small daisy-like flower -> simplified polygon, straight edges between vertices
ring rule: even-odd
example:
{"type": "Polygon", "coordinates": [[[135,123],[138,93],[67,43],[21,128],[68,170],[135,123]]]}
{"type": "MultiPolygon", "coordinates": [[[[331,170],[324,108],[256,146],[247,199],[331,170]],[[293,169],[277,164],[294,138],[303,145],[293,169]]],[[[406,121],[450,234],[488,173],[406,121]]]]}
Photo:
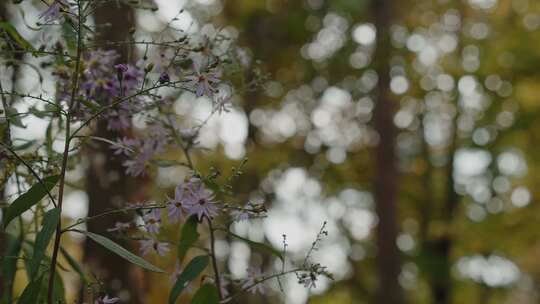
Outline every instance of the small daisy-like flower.
{"type": "Polygon", "coordinates": [[[190,86],[194,87],[196,96],[199,97],[205,95],[212,98],[214,94],[217,90],[217,86],[220,82],[217,73],[202,71],[200,66],[194,63],[193,64],[193,68],[194,74],[187,77],[190,86]]]}
{"type": "Polygon", "coordinates": [[[247,269],[248,275],[247,279],[243,282],[242,287],[242,289],[245,289],[250,292],[254,294],[258,293],[263,294],[265,293],[264,286],[263,284],[258,281],[263,275],[262,274],[260,270],[253,267],[251,267],[247,269]]]}
{"type": "Polygon", "coordinates": [[[186,184],[181,184],[176,187],[175,192],[175,196],[173,200],[167,205],[168,212],[168,216],[171,222],[174,223],[178,222],[182,218],[183,214],[183,202],[186,200],[189,189],[186,186],[186,184]]]}
{"type": "Polygon", "coordinates": [[[161,218],[161,214],[160,209],[155,208],[151,210],[143,216],[143,220],[147,231],[152,234],[157,234],[159,233],[161,218]]]}
{"type": "Polygon", "coordinates": [[[146,240],[141,240],[139,241],[141,253],[144,257],[145,256],[151,251],[152,251],[156,252],[159,256],[164,256],[170,251],[169,244],[165,242],[159,242],[158,240],[152,239],[144,239],[146,240]]]}
{"type": "Polygon", "coordinates": [[[96,298],[95,304],[113,304],[119,302],[120,299],[117,297],[111,298],[107,295],[106,295],[97,299],[96,298]]]}
{"type": "Polygon", "coordinates": [[[218,214],[219,207],[212,201],[214,196],[211,190],[205,188],[201,182],[196,189],[192,189],[188,199],[187,199],[185,204],[188,214],[192,215],[196,214],[199,220],[200,221],[204,215],[205,216],[210,219],[218,214]]]}
{"type": "Polygon", "coordinates": [[[133,148],[134,147],[138,144],[138,140],[129,138],[128,137],[124,137],[116,140],[115,144],[110,146],[112,150],[113,148],[115,156],[116,155],[122,155],[129,156],[134,151],[133,148]]]}

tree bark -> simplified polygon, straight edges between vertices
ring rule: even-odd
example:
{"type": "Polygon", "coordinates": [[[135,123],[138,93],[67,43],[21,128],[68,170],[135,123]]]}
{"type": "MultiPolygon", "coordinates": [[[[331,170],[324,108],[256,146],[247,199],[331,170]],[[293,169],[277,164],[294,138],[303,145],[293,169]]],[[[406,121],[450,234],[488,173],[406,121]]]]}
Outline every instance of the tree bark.
{"type": "MultiPolygon", "coordinates": [[[[112,209],[121,207],[135,197],[133,190],[135,188],[131,179],[125,175],[121,160],[113,154],[108,144],[100,142],[95,142],[87,151],[90,164],[86,176],[86,188],[89,199],[89,217],[112,209]]],[[[110,285],[113,294],[118,295],[129,293],[129,303],[144,303],[144,274],[123,259],[111,253],[92,241],[86,241],[84,261],[91,271],[110,285]]],[[[97,43],[103,49],[116,50],[120,56],[118,63],[125,63],[131,60],[132,45],[127,44],[111,44],[110,42],[124,42],[130,40],[130,30],[134,25],[134,16],[131,7],[113,1],[101,3],[95,11],[94,16],[97,29],[97,43]]],[[[124,215],[123,216],[103,217],[98,221],[89,221],[87,228],[91,232],[107,235],[107,229],[113,227],[115,222],[132,220],[130,216],[124,215]]],[[[105,121],[98,121],[95,136],[115,140],[130,131],[121,133],[108,130],[105,121]]],[[[128,243],[114,240],[124,246],[130,247],[128,243]]]]}
{"type": "Polygon", "coordinates": [[[390,32],[390,26],[392,21],[393,1],[389,0],[372,0],[377,34],[377,46],[374,58],[374,63],[379,79],[376,91],[377,97],[376,106],[374,110],[374,127],[379,136],[379,141],[375,151],[374,196],[376,203],[376,211],[379,221],[376,229],[377,235],[377,264],[379,284],[377,299],[378,303],[398,304],[403,302],[402,288],[397,280],[401,270],[400,261],[400,254],[396,244],[396,240],[398,231],[397,218],[396,195],[398,183],[398,176],[396,148],[395,144],[397,131],[393,121],[395,106],[390,90],[390,59],[391,55],[390,32]]]}

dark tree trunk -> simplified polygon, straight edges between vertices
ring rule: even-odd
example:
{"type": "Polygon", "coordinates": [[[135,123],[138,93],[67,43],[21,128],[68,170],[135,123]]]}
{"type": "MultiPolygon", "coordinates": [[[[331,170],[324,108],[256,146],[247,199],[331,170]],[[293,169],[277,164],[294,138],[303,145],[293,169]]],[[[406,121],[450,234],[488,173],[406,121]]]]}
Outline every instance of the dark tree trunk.
{"type": "MultiPolygon", "coordinates": [[[[121,207],[134,198],[137,193],[133,193],[135,188],[131,179],[125,175],[120,159],[112,154],[109,145],[101,142],[94,142],[87,152],[90,163],[86,176],[86,188],[89,198],[89,216],[99,214],[111,209],[121,207]]],[[[106,282],[115,295],[119,295],[119,291],[129,291],[130,299],[126,302],[133,303],[144,303],[144,276],[142,272],[123,259],[113,254],[91,241],[86,241],[85,246],[85,261],[91,271],[106,282]]],[[[134,18],[132,9],[113,0],[99,5],[94,14],[97,29],[97,43],[104,49],[115,49],[120,55],[118,63],[128,62],[131,58],[132,46],[124,44],[112,44],[108,42],[127,42],[130,37],[130,30],[134,25],[134,18]]],[[[98,234],[107,234],[106,229],[113,227],[116,221],[130,221],[130,216],[120,216],[103,217],[98,221],[89,221],[87,229],[98,234]]],[[[113,140],[125,135],[126,132],[120,133],[108,130],[105,121],[98,121],[95,136],[101,137],[113,140]]],[[[129,244],[115,240],[123,246],[129,247],[129,244]]]]}
{"type": "Polygon", "coordinates": [[[400,255],[396,243],[398,228],[397,219],[396,195],[398,183],[398,176],[396,148],[395,144],[397,131],[393,121],[395,107],[389,87],[390,78],[389,78],[391,50],[390,37],[390,27],[392,19],[391,15],[393,4],[393,0],[373,0],[373,5],[377,35],[377,47],[374,59],[374,64],[378,74],[379,80],[376,92],[377,96],[376,106],[374,110],[374,126],[379,136],[379,142],[375,152],[374,196],[376,203],[376,211],[379,221],[377,227],[377,263],[379,280],[378,303],[386,303],[390,304],[403,303],[403,296],[401,287],[398,281],[398,277],[400,273],[400,255]]]}

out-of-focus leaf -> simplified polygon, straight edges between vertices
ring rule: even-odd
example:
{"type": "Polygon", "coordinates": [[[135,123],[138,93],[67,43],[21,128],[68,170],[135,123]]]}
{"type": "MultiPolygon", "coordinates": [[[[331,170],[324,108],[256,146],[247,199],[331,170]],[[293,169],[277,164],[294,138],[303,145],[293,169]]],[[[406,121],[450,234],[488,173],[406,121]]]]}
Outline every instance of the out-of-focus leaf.
{"type": "MultiPolygon", "coordinates": [[[[77,46],[77,34],[75,30],[76,28],[73,24],[73,22],[68,18],[66,18],[66,22],[63,22],[61,28],[62,32],[62,36],[66,42],[68,49],[73,52],[76,50],[77,46]]],[[[62,56],[58,56],[59,58],[63,58],[62,56]]]]}
{"type": "Polygon", "coordinates": [[[54,176],[50,176],[42,179],[43,184],[39,183],[34,184],[28,191],[17,198],[8,208],[6,212],[4,221],[3,226],[6,227],[10,222],[12,220],[30,208],[41,200],[48,192],[52,190],[58,181],[60,176],[56,175],[54,176]]]}
{"type": "Polygon", "coordinates": [[[79,274],[80,277],[83,282],[87,282],[88,280],[82,269],[82,268],[79,264],[69,253],[69,252],[62,247],[60,247],[60,251],[72,269],[79,274]]]}
{"type": "Polygon", "coordinates": [[[134,264],[150,271],[161,273],[165,272],[164,271],[148,262],[140,257],[134,254],[117,244],[111,240],[103,236],[89,232],[85,231],[77,231],[84,234],[107,249],[120,256],[121,257],[134,264]]]}
{"type": "Polygon", "coordinates": [[[195,244],[199,238],[199,234],[197,230],[198,221],[196,216],[190,216],[184,224],[181,231],[178,246],[178,259],[180,263],[185,256],[189,248],[195,244]]]}
{"type": "Polygon", "coordinates": [[[32,258],[30,264],[30,274],[32,278],[36,276],[48,245],[57,225],[60,218],[61,211],[59,208],[55,208],[45,213],[43,221],[43,225],[41,231],[37,234],[32,258]]]}
{"type": "Polygon", "coordinates": [[[183,290],[184,290],[188,283],[195,279],[207,266],[209,262],[209,256],[197,256],[188,263],[184,270],[179,276],[170,293],[168,304],[175,304],[176,300],[183,290]]]}
{"type": "Polygon", "coordinates": [[[37,279],[30,281],[28,285],[26,286],[17,303],[20,304],[34,304],[38,303],[38,299],[41,289],[43,278],[43,276],[39,276],[37,279]]]}
{"type": "Polygon", "coordinates": [[[35,140],[28,140],[30,141],[26,141],[26,142],[19,145],[14,145],[13,148],[14,151],[17,151],[26,149],[30,147],[38,141],[35,140]]]}
{"type": "MultiPolygon", "coordinates": [[[[62,279],[57,270],[54,277],[53,300],[55,304],[61,304],[66,303],[65,298],[65,287],[62,279]]],[[[38,299],[37,303],[47,303],[48,284],[48,280],[43,280],[42,279],[41,290],[38,299]]],[[[44,271],[41,275],[46,277],[48,279],[48,272],[44,271]]]]}
{"type": "Polygon", "coordinates": [[[12,24],[4,21],[5,22],[0,22],[0,28],[4,30],[20,47],[26,50],[35,51],[35,48],[24,38],[20,35],[20,34],[12,24]]]}
{"type": "Polygon", "coordinates": [[[152,163],[155,164],[160,167],[165,167],[182,166],[187,166],[187,164],[183,162],[181,162],[174,160],[167,160],[155,159],[157,160],[152,160],[152,163]]]}
{"type": "Polygon", "coordinates": [[[241,240],[249,244],[249,246],[253,248],[254,249],[269,253],[279,258],[283,261],[283,258],[282,253],[269,245],[262,243],[256,242],[245,238],[235,234],[229,231],[225,231],[233,237],[241,240]]]}
{"type": "Polygon", "coordinates": [[[6,234],[5,245],[6,246],[5,250],[2,254],[3,256],[0,271],[0,284],[4,284],[3,285],[4,294],[0,296],[0,303],[12,303],[12,296],[11,292],[17,265],[19,253],[21,248],[21,243],[20,238],[14,236],[10,234],[6,234]]]}
{"type": "Polygon", "coordinates": [[[194,304],[219,304],[219,294],[217,289],[215,285],[207,283],[198,289],[193,298],[191,303],[194,304]]]}
{"type": "Polygon", "coordinates": [[[22,128],[26,128],[27,127],[23,124],[21,119],[22,117],[15,108],[7,108],[6,111],[6,116],[11,124],[18,127],[22,128]]]}

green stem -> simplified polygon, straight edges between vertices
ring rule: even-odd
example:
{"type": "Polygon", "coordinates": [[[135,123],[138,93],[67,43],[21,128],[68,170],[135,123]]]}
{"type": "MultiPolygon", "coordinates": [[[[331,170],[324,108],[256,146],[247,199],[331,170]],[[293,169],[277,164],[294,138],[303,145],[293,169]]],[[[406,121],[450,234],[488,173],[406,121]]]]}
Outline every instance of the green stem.
{"type": "MultiPolygon", "coordinates": [[[[79,88],[80,65],[82,54],[82,18],[81,3],[77,0],[77,16],[78,22],[77,27],[77,52],[75,65],[75,69],[73,73],[73,77],[74,81],[71,94],[70,103],[71,101],[70,108],[73,108],[75,101],[75,97],[79,88]]],[[[51,260],[51,265],[49,274],[48,291],[47,304],[53,304],[54,298],[54,282],[56,266],[62,233],[61,222],[61,215],[60,217],[57,224],[54,245],[51,260]]],[[[63,154],[61,172],[59,181],[58,208],[61,214],[62,210],[63,197],[65,182],[65,175],[67,167],[67,163],[69,154],[69,148],[71,139],[70,128],[70,113],[68,112],[66,116],[65,145],[63,154]]]]}

